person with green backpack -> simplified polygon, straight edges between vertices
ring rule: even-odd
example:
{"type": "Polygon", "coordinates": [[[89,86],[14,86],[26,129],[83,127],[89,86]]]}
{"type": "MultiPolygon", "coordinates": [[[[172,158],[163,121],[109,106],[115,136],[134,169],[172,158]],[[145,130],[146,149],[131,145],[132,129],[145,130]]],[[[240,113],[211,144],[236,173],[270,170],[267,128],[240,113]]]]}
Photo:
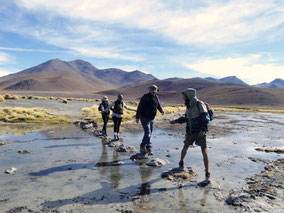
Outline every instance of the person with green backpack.
{"type": "Polygon", "coordinates": [[[208,104],[201,101],[197,99],[196,94],[196,90],[192,88],[188,88],[182,91],[183,98],[185,102],[186,110],[185,116],[183,116],[178,119],[170,121],[171,124],[182,123],[187,123],[186,128],[186,137],[184,141],[184,145],[182,150],[180,159],[179,164],[180,169],[184,169],[184,159],[186,155],[188,149],[191,144],[192,146],[195,141],[195,144],[201,147],[205,169],[205,180],[207,184],[210,183],[209,160],[208,153],[206,136],[206,132],[208,132],[208,122],[213,119],[213,112],[210,108],[208,104]]]}

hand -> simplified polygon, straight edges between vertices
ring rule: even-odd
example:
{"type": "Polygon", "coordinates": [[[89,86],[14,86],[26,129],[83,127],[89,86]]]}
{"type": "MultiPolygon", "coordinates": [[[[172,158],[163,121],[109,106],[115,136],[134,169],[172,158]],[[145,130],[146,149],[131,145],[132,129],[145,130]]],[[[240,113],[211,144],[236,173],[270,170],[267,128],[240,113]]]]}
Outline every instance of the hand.
{"type": "Polygon", "coordinates": [[[161,116],[164,116],[164,112],[160,113],[163,115],[161,116]]]}
{"type": "Polygon", "coordinates": [[[138,125],[139,121],[139,118],[136,118],[136,122],[138,125]]]}
{"type": "Polygon", "coordinates": [[[175,120],[171,120],[173,121],[170,121],[170,124],[176,124],[175,120]]]}
{"type": "Polygon", "coordinates": [[[199,137],[203,137],[205,135],[205,131],[201,130],[200,130],[198,135],[199,137]]]}

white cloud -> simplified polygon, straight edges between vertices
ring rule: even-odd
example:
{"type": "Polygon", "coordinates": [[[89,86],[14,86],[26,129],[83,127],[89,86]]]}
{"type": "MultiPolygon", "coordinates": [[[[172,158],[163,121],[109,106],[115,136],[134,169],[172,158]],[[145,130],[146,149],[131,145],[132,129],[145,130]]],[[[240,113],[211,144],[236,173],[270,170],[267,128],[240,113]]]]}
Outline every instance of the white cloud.
{"type": "Polygon", "coordinates": [[[8,54],[1,52],[0,53],[0,64],[2,64],[8,61],[9,61],[10,56],[8,54]]]}
{"type": "Polygon", "coordinates": [[[16,70],[11,70],[1,69],[0,67],[0,77],[8,75],[16,72],[16,70]]]}
{"type": "Polygon", "coordinates": [[[254,84],[266,82],[270,82],[276,78],[280,78],[284,79],[284,65],[274,63],[276,60],[264,54],[258,55],[250,55],[238,57],[218,58],[211,58],[205,59],[195,62],[183,63],[188,68],[204,74],[216,76],[220,77],[235,76],[241,79],[246,80],[251,84],[254,84]]]}
{"type": "Polygon", "coordinates": [[[85,48],[74,46],[70,48],[81,54],[89,57],[104,58],[109,58],[116,59],[127,60],[137,62],[142,61],[143,59],[137,56],[133,56],[125,55],[118,53],[117,54],[117,50],[108,48],[104,48],[86,47],[85,48]]]}
{"type": "Polygon", "coordinates": [[[18,48],[2,47],[0,47],[0,50],[16,51],[23,52],[39,52],[54,53],[64,53],[67,51],[54,51],[50,50],[38,49],[34,49],[18,48]]]}
{"type": "MultiPolygon", "coordinates": [[[[180,43],[188,44],[211,45],[217,44],[217,45],[237,42],[248,41],[258,38],[263,34],[268,35],[277,27],[284,23],[284,5],[281,1],[269,0],[253,0],[209,1],[203,1],[203,7],[194,8],[192,5],[188,5],[183,8],[172,9],[168,7],[166,2],[161,0],[148,1],[134,0],[130,1],[126,0],[116,0],[115,2],[111,0],[60,0],[18,0],[18,5],[36,12],[41,11],[45,11],[54,15],[79,20],[97,21],[101,23],[121,25],[125,27],[140,28],[153,31],[173,39],[180,43]]],[[[263,35],[262,39],[267,39],[263,35]]]]}

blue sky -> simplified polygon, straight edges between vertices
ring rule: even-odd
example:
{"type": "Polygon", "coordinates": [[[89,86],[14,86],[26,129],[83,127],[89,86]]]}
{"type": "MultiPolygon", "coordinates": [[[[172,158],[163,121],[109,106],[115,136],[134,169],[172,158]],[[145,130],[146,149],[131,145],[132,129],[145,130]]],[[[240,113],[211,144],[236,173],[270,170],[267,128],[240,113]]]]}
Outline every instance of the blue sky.
{"type": "Polygon", "coordinates": [[[234,75],[250,84],[269,82],[277,78],[284,78],[284,0],[277,0],[164,0],[44,0],[0,0],[0,76],[20,71],[39,64],[51,59],[58,58],[65,61],[80,59],[88,61],[98,68],[120,68],[127,71],[138,70],[152,74],[161,79],[173,77],[191,78],[196,77],[214,77],[219,78],[234,75]]]}

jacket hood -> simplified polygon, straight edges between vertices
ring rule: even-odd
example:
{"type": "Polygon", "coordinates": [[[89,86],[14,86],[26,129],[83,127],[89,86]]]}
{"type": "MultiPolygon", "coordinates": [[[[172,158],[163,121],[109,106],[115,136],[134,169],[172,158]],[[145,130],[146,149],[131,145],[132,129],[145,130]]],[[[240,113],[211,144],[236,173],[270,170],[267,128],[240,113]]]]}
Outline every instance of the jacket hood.
{"type": "Polygon", "coordinates": [[[192,88],[188,88],[184,90],[183,89],[182,94],[183,94],[191,101],[195,99],[196,99],[196,90],[192,88]]]}

